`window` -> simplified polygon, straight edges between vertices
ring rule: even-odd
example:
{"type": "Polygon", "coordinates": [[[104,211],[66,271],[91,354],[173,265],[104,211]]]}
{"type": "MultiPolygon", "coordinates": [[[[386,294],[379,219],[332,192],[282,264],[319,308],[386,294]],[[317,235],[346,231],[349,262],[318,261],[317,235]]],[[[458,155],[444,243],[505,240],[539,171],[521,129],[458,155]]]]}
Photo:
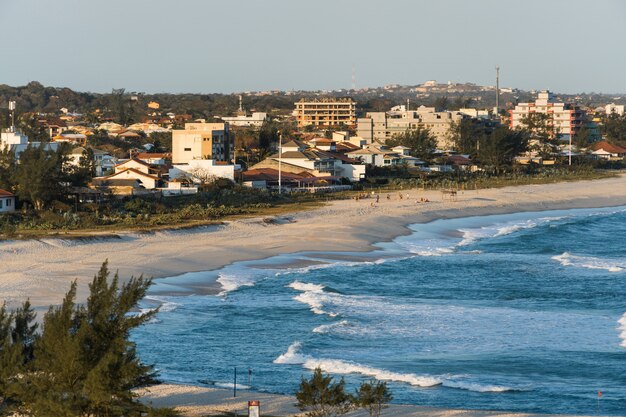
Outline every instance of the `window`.
{"type": "Polygon", "coordinates": [[[12,201],[11,199],[7,199],[6,202],[6,206],[8,207],[12,205],[12,201]]]}
{"type": "Polygon", "coordinates": [[[3,207],[3,201],[5,200],[0,200],[0,209],[4,208],[3,207]]]}
{"type": "Polygon", "coordinates": [[[185,153],[186,152],[190,152],[191,150],[191,148],[184,148],[185,153]]]}

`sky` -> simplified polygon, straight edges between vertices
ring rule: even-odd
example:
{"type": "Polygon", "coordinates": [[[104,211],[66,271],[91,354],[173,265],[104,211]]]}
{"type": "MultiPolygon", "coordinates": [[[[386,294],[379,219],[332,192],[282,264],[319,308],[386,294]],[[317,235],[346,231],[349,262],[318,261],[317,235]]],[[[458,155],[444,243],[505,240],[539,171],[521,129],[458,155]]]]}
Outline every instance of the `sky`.
{"type": "Polygon", "coordinates": [[[0,84],[19,86],[35,80],[47,86],[68,87],[79,91],[110,92],[113,87],[140,92],[198,93],[279,90],[325,90],[351,88],[354,71],[356,88],[382,86],[388,84],[416,85],[428,80],[476,83],[482,85],[495,85],[495,65],[500,67],[501,86],[531,90],[548,89],[561,93],[595,92],[626,93],[626,0],[312,0],[0,0],[0,31],[3,35],[0,50],[0,84]]]}

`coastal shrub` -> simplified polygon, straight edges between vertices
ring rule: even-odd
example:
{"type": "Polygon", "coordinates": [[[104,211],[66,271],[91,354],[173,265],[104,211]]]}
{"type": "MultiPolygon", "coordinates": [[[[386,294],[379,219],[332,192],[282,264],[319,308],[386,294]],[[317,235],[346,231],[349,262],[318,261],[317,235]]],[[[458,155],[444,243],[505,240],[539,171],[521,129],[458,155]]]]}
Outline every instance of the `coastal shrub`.
{"type": "Polygon", "coordinates": [[[322,372],[321,368],[317,367],[314,372],[310,380],[302,377],[298,391],[296,394],[297,406],[301,411],[305,411],[307,416],[314,417],[333,417],[343,415],[350,411],[352,404],[351,398],[345,391],[345,382],[343,378],[338,382],[333,382],[333,377],[322,372]]]}
{"type": "Polygon", "coordinates": [[[356,391],[355,395],[353,399],[355,406],[366,409],[368,412],[370,417],[380,417],[382,411],[393,398],[393,397],[385,382],[370,380],[372,381],[363,382],[356,391]]]}

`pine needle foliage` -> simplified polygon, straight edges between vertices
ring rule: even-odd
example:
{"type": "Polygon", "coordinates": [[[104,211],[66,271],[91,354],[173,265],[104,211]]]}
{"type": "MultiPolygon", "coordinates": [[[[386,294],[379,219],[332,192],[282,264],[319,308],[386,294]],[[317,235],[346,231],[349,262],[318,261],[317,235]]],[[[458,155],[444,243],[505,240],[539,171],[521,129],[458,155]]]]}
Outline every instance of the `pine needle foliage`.
{"type": "Polygon", "coordinates": [[[333,377],[322,372],[321,368],[317,367],[309,381],[303,377],[300,384],[299,390],[296,394],[297,406],[300,410],[307,412],[306,416],[315,417],[333,417],[345,414],[351,409],[351,398],[345,391],[345,382],[343,378],[337,383],[333,382],[333,377]]]}
{"type": "Polygon", "coordinates": [[[135,313],[138,303],[145,295],[151,283],[150,279],[132,277],[121,285],[117,272],[111,280],[108,265],[105,261],[89,286],[90,294],[85,304],[78,304],[76,300],[77,284],[73,282],[61,305],[50,308],[44,317],[41,334],[36,333],[37,325],[33,324],[35,316],[28,302],[11,314],[4,307],[0,308],[0,399],[0,413],[11,411],[35,417],[105,417],[140,416],[147,408],[137,402],[133,389],[155,383],[155,373],[152,367],[142,363],[137,356],[134,343],[129,340],[131,330],[143,324],[157,312],[135,313]]]}

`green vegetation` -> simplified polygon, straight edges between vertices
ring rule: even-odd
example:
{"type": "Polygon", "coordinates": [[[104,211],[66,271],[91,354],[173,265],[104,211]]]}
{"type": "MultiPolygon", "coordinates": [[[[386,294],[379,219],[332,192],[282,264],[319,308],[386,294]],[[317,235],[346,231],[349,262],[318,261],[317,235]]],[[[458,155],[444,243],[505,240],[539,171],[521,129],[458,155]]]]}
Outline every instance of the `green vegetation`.
{"type": "Polygon", "coordinates": [[[429,129],[419,127],[413,130],[408,130],[402,133],[394,135],[387,143],[388,147],[392,148],[396,146],[404,146],[409,148],[411,156],[419,158],[425,161],[430,161],[437,145],[436,139],[431,133],[429,129]]]}
{"type": "Polygon", "coordinates": [[[355,405],[361,408],[367,409],[370,417],[380,417],[382,411],[393,398],[393,397],[385,382],[372,380],[362,383],[356,391],[356,394],[353,401],[354,401],[355,405]]]}
{"type": "Polygon", "coordinates": [[[356,390],[354,395],[350,395],[345,392],[345,383],[343,378],[338,382],[333,382],[333,377],[322,372],[321,368],[317,367],[310,379],[302,377],[298,392],[296,393],[297,407],[311,417],[331,417],[343,415],[354,409],[361,408],[366,409],[371,417],[379,417],[382,411],[393,398],[385,382],[370,381],[364,382],[356,390]]]}
{"type": "Polygon", "coordinates": [[[89,295],[86,304],[76,304],[77,282],[72,284],[61,305],[50,308],[43,318],[42,331],[38,333],[34,313],[28,301],[13,312],[8,312],[4,305],[0,309],[0,415],[15,413],[37,417],[62,416],[68,417],[85,416],[96,417],[139,416],[143,413],[156,416],[173,416],[172,410],[149,410],[137,401],[133,389],[156,383],[153,367],[143,364],[136,355],[134,343],[129,340],[130,331],[150,319],[157,311],[138,314],[134,311],[150,285],[150,279],[132,277],[122,285],[117,274],[109,281],[108,265],[105,261],[89,286],[89,295]]]}
{"type": "Polygon", "coordinates": [[[297,406],[300,410],[307,412],[306,416],[315,417],[332,417],[346,414],[352,407],[351,397],[345,391],[345,382],[343,378],[338,382],[333,382],[333,377],[322,373],[322,371],[319,367],[315,369],[311,379],[307,380],[303,376],[298,391],[296,394],[297,406]]]}

